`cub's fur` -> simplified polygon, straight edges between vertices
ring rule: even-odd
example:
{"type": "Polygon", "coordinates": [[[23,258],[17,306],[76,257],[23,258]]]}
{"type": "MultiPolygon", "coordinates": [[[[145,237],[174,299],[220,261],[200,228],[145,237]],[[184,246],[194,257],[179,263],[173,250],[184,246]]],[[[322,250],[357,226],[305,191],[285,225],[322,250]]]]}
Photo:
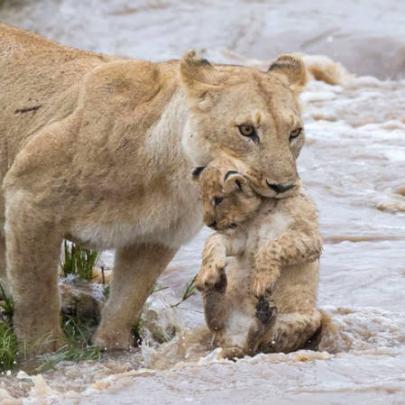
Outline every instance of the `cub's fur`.
{"type": "Polygon", "coordinates": [[[305,67],[298,57],[282,57],[269,72],[238,66],[213,66],[190,52],[180,61],[157,63],[116,58],[64,47],[27,32],[0,24],[0,206],[0,278],[6,282],[6,269],[15,304],[14,325],[18,339],[37,351],[53,350],[63,343],[57,277],[61,240],[66,238],[97,249],[116,249],[116,255],[111,289],[94,342],[102,348],[128,348],[132,343],[131,330],[154,283],[180,246],[191,238],[202,225],[197,185],[189,177],[192,167],[206,165],[217,156],[233,156],[247,174],[258,193],[283,198],[285,193],[278,193],[267,184],[297,182],[296,159],[304,142],[304,134],[290,143],[290,133],[302,125],[297,92],[305,81],[305,67]],[[256,125],[262,140],[260,146],[240,134],[237,126],[247,122],[256,125]]]}
{"type": "Polygon", "coordinates": [[[204,210],[204,221],[217,231],[207,240],[203,251],[202,266],[197,278],[197,285],[203,294],[207,324],[214,334],[216,343],[226,348],[226,354],[232,357],[259,351],[279,351],[288,352],[302,348],[321,326],[321,315],[316,306],[320,257],[322,246],[318,225],[316,209],[312,201],[296,186],[295,194],[286,199],[278,200],[257,195],[246,178],[235,171],[235,167],[229,162],[220,160],[213,162],[200,173],[199,180],[204,210]]]}

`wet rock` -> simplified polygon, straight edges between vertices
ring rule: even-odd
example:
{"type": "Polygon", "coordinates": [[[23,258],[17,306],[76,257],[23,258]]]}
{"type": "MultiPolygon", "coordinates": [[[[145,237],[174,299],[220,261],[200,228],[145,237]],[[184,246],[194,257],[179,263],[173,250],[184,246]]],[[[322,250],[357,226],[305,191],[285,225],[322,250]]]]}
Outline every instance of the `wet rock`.
{"type": "Polygon", "coordinates": [[[331,85],[335,85],[342,84],[351,80],[354,77],[343,66],[342,64],[336,62],[330,58],[322,55],[306,55],[303,57],[308,72],[313,79],[324,82],[331,85]]]}
{"type": "Polygon", "coordinates": [[[69,277],[60,280],[59,287],[61,296],[62,308],[62,313],[75,316],[98,320],[100,319],[101,310],[105,302],[104,291],[104,287],[102,284],[94,283],[78,279],[78,278],[69,277]]]}
{"type": "Polygon", "coordinates": [[[177,313],[177,308],[172,305],[177,301],[175,295],[170,291],[165,290],[163,291],[154,293],[151,297],[149,297],[144,307],[139,325],[139,333],[144,342],[151,345],[160,344],[172,340],[175,336],[178,330],[182,330],[183,326],[179,320],[180,318],[177,313]]]}

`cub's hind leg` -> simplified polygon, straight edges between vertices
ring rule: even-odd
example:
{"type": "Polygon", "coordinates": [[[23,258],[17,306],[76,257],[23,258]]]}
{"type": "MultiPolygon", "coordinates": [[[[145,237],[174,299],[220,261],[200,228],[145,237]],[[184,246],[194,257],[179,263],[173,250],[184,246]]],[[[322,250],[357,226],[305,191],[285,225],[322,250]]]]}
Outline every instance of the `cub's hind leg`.
{"type": "Polygon", "coordinates": [[[220,277],[220,281],[216,283],[214,287],[207,288],[201,291],[203,300],[205,317],[206,322],[208,327],[213,334],[212,343],[214,347],[221,347],[222,349],[221,358],[232,359],[240,358],[244,356],[244,351],[242,347],[229,345],[229,340],[227,334],[227,325],[232,307],[234,303],[227,293],[227,277],[224,271],[220,277]]]}
{"type": "Polygon", "coordinates": [[[277,308],[273,302],[268,300],[263,297],[260,297],[257,302],[256,306],[256,310],[254,320],[249,328],[245,346],[245,350],[248,355],[253,355],[257,352],[258,348],[265,337],[270,335],[277,318],[277,308]]]}
{"type": "Polygon", "coordinates": [[[259,350],[265,352],[282,352],[286,353],[298,350],[304,348],[309,340],[314,336],[321,326],[322,314],[316,309],[311,312],[305,313],[299,313],[299,312],[279,314],[275,323],[270,333],[265,338],[263,342],[259,346],[259,350]]]}
{"type": "Polygon", "coordinates": [[[212,287],[201,289],[204,306],[205,319],[208,327],[212,332],[216,334],[223,330],[229,313],[229,305],[226,294],[227,280],[225,272],[220,275],[220,280],[212,287]]]}

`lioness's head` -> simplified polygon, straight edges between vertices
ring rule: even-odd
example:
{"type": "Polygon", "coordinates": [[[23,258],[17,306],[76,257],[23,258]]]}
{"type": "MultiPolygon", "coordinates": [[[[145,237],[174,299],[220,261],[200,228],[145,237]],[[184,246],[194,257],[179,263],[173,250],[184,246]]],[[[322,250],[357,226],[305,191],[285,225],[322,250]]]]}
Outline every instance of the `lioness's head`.
{"type": "Polygon", "coordinates": [[[289,55],[282,55],[272,64],[267,72],[261,72],[252,68],[233,66],[214,66],[205,60],[197,57],[194,52],[189,52],[180,63],[181,76],[191,113],[183,143],[186,152],[197,166],[205,166],[212,160],[218,157],[232,158],[238,171],[248,178],[255,190],[263,196],[279,198],[288,197],[297,182],[298,176],[296,166],[296,160],[304,143],[304,133],[298,98],[298,93],[306,81],[306,69],[300,57],[289,55]]]}
{"type": "Polygon", "coordinates": [[[235,228],[253,216],[260,206],[262,199],[251,187],[247,179],[236,171],[234,167],[221,161],[214,161],[204,169],[200,168],[193,172],[193,177],[198,179],[200,187],[203,206],[203,220],[206,225],[218,231],[222,231],[235,228]]]}

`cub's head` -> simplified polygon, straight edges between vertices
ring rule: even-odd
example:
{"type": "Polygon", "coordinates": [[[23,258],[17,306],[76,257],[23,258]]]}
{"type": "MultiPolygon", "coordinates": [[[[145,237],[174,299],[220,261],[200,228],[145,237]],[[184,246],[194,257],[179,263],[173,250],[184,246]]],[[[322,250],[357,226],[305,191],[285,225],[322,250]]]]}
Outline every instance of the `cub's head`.
{"type": "Polygon", "coordinates": [[[206,225],[218,231],[223,231],[236,228],[247,220],[251,218],[260,206],[262,199],[250,186],[247,179],[236,171],[231,167],[218,164],[214,161],[207,167],[203,169],[198,167],[193,173],[193,177],[199,181],[203,206],[203,220],[206,225]]]}
{"type": "Polygon", "coordinates": [[[296,186],[298,178],[296,160],[304,143],[304,133],[298,98],[299,91],[306,83],[306,70],[301,58],[290,55],[280,56],[270,67],[267,73],[252,68],[224,65],[213,66],[208,61],[198,58],[194,52],[189,52],[180,63],[181,82],[185,92],[190,111],[183,140],[183,148],[196,166],[205,166],[214,159],[223,157],[233,159],[237,171],[245,176],[256,191],[263,196],[279,198],[288,197],[296,186]]]}

